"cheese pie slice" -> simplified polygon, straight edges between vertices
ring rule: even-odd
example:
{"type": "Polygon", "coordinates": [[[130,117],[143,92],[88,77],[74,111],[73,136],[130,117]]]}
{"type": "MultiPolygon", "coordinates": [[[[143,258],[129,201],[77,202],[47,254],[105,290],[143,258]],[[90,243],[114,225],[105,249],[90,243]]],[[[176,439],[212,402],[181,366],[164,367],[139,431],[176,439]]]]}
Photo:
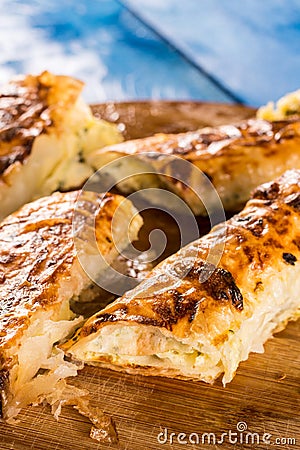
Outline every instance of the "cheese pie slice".
{"type": "Polygon", "coordinates": [[[74,358],[89,364],[145,375],[155,375],[212,382],[223,373],[223,384],[230,382],[234,376],[240,362],[247,359],[250,352],[263,352],[263,345],[272,334],[284,328],[289,320],[296,320],[300,312],[300,172],[293,169],[274,181],[257,188],[243,210],[226,222],[213,228],[209,234],[188,245],[162,262],[135,288],[89,319],[71,340],[64,347],[74,358]]]}
{"type": "Polygon", "coordinates": [[[56,76],[46,71],[36,76],[30,75],[18,77],[0,89],[0,219],[12,212],[22,205],[36,198],[50,194],[56,190],[65,190],[78,187],[93,173],[92,167],[85,161],[88,153],[105,145],[121,142],[122,138],[115,125],[95,118],[81,97],[81,93],[83,86],[82,82],[67,76],[56,76]]]}
{"type": "Polygon", "coordinates": [[[118,161],[115,166],[111,164],[105,169],[114,177],[121,192],[127,193],[151,187],[162,187],[175,193],[185,200],[196,215],[207,215],[207,206],[214,208],[214,195],[212,199],[207,183],[207,177],[215,188],[226,211],[238,212],[250,197],[251,191],[259,184],[270,181],[281,175],[284,171],[295,168],[300,170],[300,97],[296,93],[287,95],[279,103],[281,112],[271,114],[270,107],[259,110],[259,118],[250,119],[237,124],[206,128],[179,134],[157,134],[153,136],[109,146],[90,153],[87,160],[96,170],[113,161],[118,161]],[[124,181],[125,176],[132,173],[141,174],[129,177],[124,181]],[[186,164],[181,163],[177,160],[183,160],[186,164]],[[125,156],[132,156],[129,158],[121,158],[125,156]],[[153,172],[147,175],[147,171],[153,172]]]}
{"type": "MultiPolygon", "coordinates": [[[[79,366],[65,359],[63,352],[55,345],[73,334],[83,319],[75,315],[70,308],[70,300],[78,297],[82,291],[86,292],[91,284],[89,276],[83,269],[79,261],[73,234],[73,211],[76,203],[76,216],[77,224],[84,223],[87,217],[94,217],[95,225],[94,231],[98,248],[109,265],[118,254],[118,249],[123,250],[136,236],[143,222],[131,202],[121,196],[111,194],[81,193],[77,205],[78,191],[67,193],[57,193],[24,206],[17,212],[7,217],[0,225],[0,389],[1,393],[0,412],[3,419],[10,420],[17,415],[21,408],[32,403],[39,403],[49,398],[53,404],[66,387],[65,377],[76,375],[79,366]],[[128,222],[128,233],[123,232],[128,222]],[[114,216],[121,219],[112,221],[114,216]]],[[[86,258],[92,257],[90,242],[86,241],[78,228],[78,239],[81,240],[80,250],[86,258]]],[[[94,268],[94,273],[100,274],[104,271],[105,265],[94,268]]]]}

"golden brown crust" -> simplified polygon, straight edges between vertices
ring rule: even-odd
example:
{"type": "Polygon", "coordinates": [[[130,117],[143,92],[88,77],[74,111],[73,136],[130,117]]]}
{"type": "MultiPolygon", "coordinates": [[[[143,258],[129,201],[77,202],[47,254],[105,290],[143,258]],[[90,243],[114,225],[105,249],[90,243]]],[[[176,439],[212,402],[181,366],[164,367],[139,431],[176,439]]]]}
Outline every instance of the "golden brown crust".
{"type": "MultiPolygon", "coordinates": [[[[0,318],[0,347],[3,352],[5,347],[13,345],[26,328],[33,313],[39,310],[46,310],[61,302],[61,295],[59,291],[62,281],[70,278],[72,266],[77,259],[74,243],[72,218],[74,208],[78,195],[78,191],[67,193],[57,193],[26,205],[3,221],[0,225],[0,281],[1,285],[0,296],[1,313],[0,318]]],[[[120,196],[111,194],[97,194],[90,192],[80,194],[80,205],[84,215],[87,211],[91,211],[95,214],[97,244],[103,256],[107,255],[113,246],[112,231],[110,226],[113,213],[124,199],[120,196]]],[[[81,275],[88,280],[87,274],[81,275]]]]}
{"type": "Polygon", "coordinates": [[[113,323],[142,324],[162,328],[180,338],[190,336],[194,333],[207,335],[215,345],[227,339],[231,328],[238,329],[240,323],[246,318],[251,316],[257,304],[256,293],[261,287],[263,278],[270,268],[280,274],[287,265],[292,266],[300,263],[300,171],[287,171],[282,177],[273,182],[258,187],[242,212],[223,224],[217,226],[208,235],[189,245],[157,266],[139,286],[110,305],[87,321],[76,339],[85,337],[97,332],[103,327],[113,323]],[[206,262],[210,249],[219,247],[222,251],[221,257],[216,269],[206,262]],[[202,271],[209,270],[213,275],[204,282],[201,282],[202,271]],[[169,277],[169,273],[178,274],[177,283],[169,277]],[[179,272],[188,268],[188,273],[181,278],[179,272]],[[194,261],[189,257],[196,254],[194,261]]]}
{"type": "Polygon", "coordinates": [[[7,169],[18,161],[22,163],[30,155],[33,144],[36,137],[45,132],[50,133],[53,126],[59,127],[59,120],[67,110],[73,106],[77,99],[83,87],[83,83],[70,77],[64,76],[56,76],[46,71],[37,76],[29,75],[17,78],[1,89],[0,96],[0,174],[4,174],[7,169]]]}
{"type": "Polygon", "coordinates": [[[245,147],[244,151],[251,152],[250,147],[262,147],[262,152],[266,153],[270,156],[278,145],[282,145],[283,141],[295,138],[300,138],[300,119],[272,122],[256,119],[250,119],[237,125],[226,125],[213,128],[204,128],[199,130],[176,134],[165,134],[161,133],[150,137],[125,142],[107,147],[102,151],[115,151],[124,154],[137,154],[145,152],[154,152],[181,156],[191,161],[196,161],[208,158],[216,158],[228,152],[228,148],[232,148],[232,151],[245,147]]]}
{"type": "MultiPolygon", "coordinates": [[[[274,179],[287,170],[300,167],[300,117],[289,120],[272,122],[256,119],[250,119],[237,125],[227,125],[214,128],[206,128],[191,132],[176,134],[159,134],[149,137],[126,142],[101,149],[98,154],[111,153],[115,158],[125,155],[140,155],[145,152],[152,152],[167,155],[174,155],[191,162],[208,177],[215,187],[226,210],[238,211],[249,198],[252,190],[261,183],[274,179]]],[[[177,178],[178,168],[176,164],[172,166],[167,158],[165,173],[171,176],[166,179],[168,188],[173,190],[186,199],[196,214],[204,214],[203,207],[193,205],[195,198],[184,185],[179,186],[177,178]]],[[[159,167],[163,170],[163,159],[159,167]]]]}

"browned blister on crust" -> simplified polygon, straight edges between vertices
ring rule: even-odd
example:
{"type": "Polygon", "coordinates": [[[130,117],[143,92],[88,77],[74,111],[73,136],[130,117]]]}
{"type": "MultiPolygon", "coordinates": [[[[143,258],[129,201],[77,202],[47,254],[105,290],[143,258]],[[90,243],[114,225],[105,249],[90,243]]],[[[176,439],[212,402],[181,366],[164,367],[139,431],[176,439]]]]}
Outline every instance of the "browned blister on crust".
{"type": "Polygon", "coordinates": [[[300,269],[300,210],[299,206],[300,188],[300,171],[287,171],[281,178],[257,188],[244,210],[226,222],[215,227],[209,234],[187,246],[158,265],[140,285],[89,319],[69,344],[70,352],[76,357],[92,364],[99,363],[115,368],[147,374],[212,381],[224,371],[224,383],[231,380],[240,361],[246,359],[250,351],[263,351],[263,344],[275,331],[284,327],[287,321],[298,317],[300,304],[298,294],[300,269]]]}

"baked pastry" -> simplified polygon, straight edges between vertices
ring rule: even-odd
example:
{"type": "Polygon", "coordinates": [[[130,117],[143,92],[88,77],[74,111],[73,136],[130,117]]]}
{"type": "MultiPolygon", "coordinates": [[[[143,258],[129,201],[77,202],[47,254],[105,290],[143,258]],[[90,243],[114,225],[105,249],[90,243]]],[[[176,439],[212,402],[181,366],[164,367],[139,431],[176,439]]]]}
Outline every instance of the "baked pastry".
{"type": "Polygon", "coordinates": [[[278,179],[257,188],[243,210],[226,222],[213,228],[209,234],[188,245],[162,262],[135,288],[89,319],[71,340],[63,348],[78,361],[144,375],[155,375],[212,382],[223,373],[223,384],[230,382],[234,376],[240,362],[247,359],[250,352],[263,352],[263,344],[274,333],[283,329],[289,320],[295,320],[300,314],[300,234],[300,170],[288,171],[278,179]]]}
{"type": "Polygon", "coordinates": [[[96,170],[108,163],[117,160],[117,171],[112,164],[101,171],[110,171],[121,191],[126,193],[150,187],[161,187],[172,191],[185,200],[196,215],[207,215],[207,207],[214,209],[219,206],[210,186],[209,180],[216,190],[226,211],[238,212],[250,197],[251,191],[261,183],[270,181],[289,169],[300,168],[300,117],[299,96],[289,94],[286,98],[281,99],[281,108],[277,115],[269,112],[270,108],[260,110],[259,118],[250,119],[235,125],[226,125],[213,128],[209,127],[192,132],[176,134],[157,134],[151,137],[130,141],[106,147],[91,153],[87,160],[96,170]],[[139,174],[122,181],[126,175],[139,174]],[[295,96],[298,98],[298,111],[295,105],[295,96]],[[130,158],[121,158],[130,154],[130,158]],[[265,121],[262,117],[270,118],[265,121]],[[150,170],[151,174],[146,174],[150,170]]]}
{"type": "Polygon", "coordinates": [[[275,121],[280,121],[288,119],[295,119],[299,118],[300,112],[300,89],[295,91],[287,94],[281,98],[275,103],[273,102],[269,102],[265,105],[260,107],[257,112],[257,117],[264,120],[275,121]]]}
{"type": "MultiPolygon", "coordinates": [[[[78,227],[74,228],[73,211],[79,193],[74,191],[69,193],[57,193],[24,206],[17,212],[7,217],[0,225],[0,278],[1,282],[0,299],[0,387],[1,393],[0,412],[3,419],[10,420],[17,415],[21,408],[32,403],[38,403],[46,399],[54,403],[59,400],[61,394],[66,387],[65,377],[76,375],[79,366],[64,359],[64,353],[55,345],[73,334],[83,319],[75,315],[70,308],[70,300],[80,296],[81,291],[87,290],[91,283],[89,276],[83,269],[79,260],[78,252],[93,262],[93,248],[82,232],[82,226],[90,216],[95,222],[94,232],[99,250],[109,265],[118,254],[118,250],[126,247],[130,241],[136,239],[142,220],[129,200],[117,195],[87,192],[81,193],[76,214],[78,227]],[[74,239],[80,240],[80,245],[75,246],[74,239]],[[128,233],[123,232],[128,222],[128,233]],[[117,217],[121,220],[112,220],[117,217]]],[[[105,265],[94,267],[94,273],[101,274],[105,269],[105,265]]]]}
{"type": "Polygon", "coordinates": [[[22,205],[36,198],[50,194],[56,190],[65,190],[78,187],[93,173],[93,169],[86,163],[86,157],[88,153],[102,146],[120,142],[122,138],[115,125],[95,118],[88,107],[80,96],[84,83],[67,76],[57,76],[45,71],[37,76],[29,75],[16,78],[0,90],[0,219],[12,212],[22,205]]]}

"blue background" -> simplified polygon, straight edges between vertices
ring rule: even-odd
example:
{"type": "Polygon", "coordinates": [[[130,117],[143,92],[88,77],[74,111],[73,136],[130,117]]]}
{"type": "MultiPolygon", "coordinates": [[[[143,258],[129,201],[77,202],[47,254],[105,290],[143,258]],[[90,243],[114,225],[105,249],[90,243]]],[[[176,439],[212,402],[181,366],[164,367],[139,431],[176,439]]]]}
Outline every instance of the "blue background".
{"type": "Polygon", "coordinates": [[[90,102],[155,98],[209,100],[228,102],[239,101],[255,106],[280,96],[299,87],[300,60],[299,56],[300,36],[300,2],[295,0],[187,0],[183,2],[176,0],[91,0],[74,1],[70,0],[2,0],[0,18],[0,83],[5,82],[16,73],[36,73],[45,69],[78,77],[86,82],[85,99],[90,102]]]}

